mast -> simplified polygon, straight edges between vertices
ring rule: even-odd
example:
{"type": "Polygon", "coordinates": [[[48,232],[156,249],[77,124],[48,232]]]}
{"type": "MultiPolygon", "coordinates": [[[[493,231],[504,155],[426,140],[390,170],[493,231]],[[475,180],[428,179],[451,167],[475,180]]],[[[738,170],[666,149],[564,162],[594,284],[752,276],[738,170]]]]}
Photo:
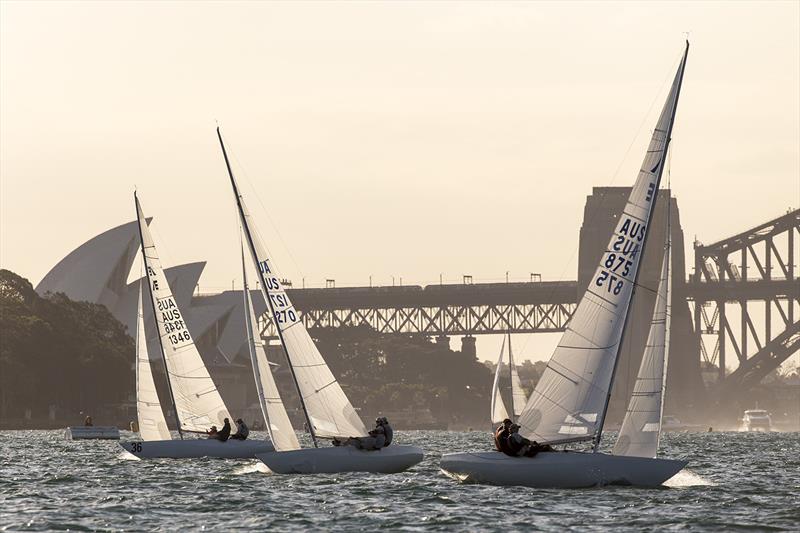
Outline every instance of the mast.
{"type": "MultiPolygon", "coordinates": [[[[286,343],[275,313],[273,303],[269,297],[265,299],[281,343],[300,401],[311,437],[315,447],[318,447],[317,439],[297,378],[291,358],[286,347],[286,343]]],[[[222,151],[227,170],[234,192],[238,209],[242,223],[243,230],[252,256],[258,264],[258,257],[252,235],[249,227],[246,221],[240,195],[229,161],[219,127],[217,127],[216,131],[222,151]]],[[[264,289],[266,292],[268,286],[261,268],[257,264],[257,271],[264,289]]]]}
{"type": "MultiPolygon", "coordinates": [[[[137,211],[137,226],[140,238],[140,244],[142,251],[143,261],[145,268],[145,277],[142,279],[147,279],[150,298],[154,319],[156,318],[157,314],[155,303],[149,279],[149,265],[148,265],[141,225],[143,221],[139,218],[140,206],[136,190],[134,194],[137,211]]],[[[158,337],[158,341],[162,361],[164,365],[166,379],[170,397],[177,424],[177,430],[182,441],[183,439],[183,433],[181,428],[181,424],[170,379],[170,373],[167,364],[160,331],[158,337]]],[[[155,320],[157,330],[159,321],[155,320]]]]}
{"type": "MultiPolygon", "coordinates": [[[[611,381],[600,418],[597,433],[594,440],[593,452],[597,452],[600,444],[604,425],[611,397],[619,359],[619,353],[626,337],[626,332],[630,316],[630,312],[635,295],[641,268],[637,268],[634,276],[630,300],[631,304],[627,307],[620,340],[616,348],[616,354],[612,368],[611,381]]],[[[689,41],[686,40],[684,54],[680,66],[674,104],[671,111],[666,134],[665,144],[658,167],[658,175],[655,188],[655,197],[657,201],[659,187],[671,141],[671,137],[681,89],[689,48],[689,41]]],[[[648,221],[640,250],[642,256],[641,261],[643,261],[651,225],[648,221]]],[[[651,207],[651,216],[655,208],[651,207]]],[[[668,202],[668,212],[670,207],[668,202]]]]}

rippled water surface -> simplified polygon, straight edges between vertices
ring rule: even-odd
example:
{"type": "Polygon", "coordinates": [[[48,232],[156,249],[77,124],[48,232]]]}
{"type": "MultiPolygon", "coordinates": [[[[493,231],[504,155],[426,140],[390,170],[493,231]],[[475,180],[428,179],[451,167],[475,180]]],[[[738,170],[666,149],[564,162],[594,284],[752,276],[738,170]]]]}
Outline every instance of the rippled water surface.
{"type": "Polygon", "coordinates": [[[800,530],[800,433],[668,433],[662,441],[662,456],[689,459],[688,468],[659,489],[612,487],[576,490],[547,490],[459,484],[439,472],[438,463],[442,452],[489,449],[487,433],[421,432],[398,432],[398,442],[416,444],[426,449],[425,461],[405,473],[393,475],[350,474],[306,476],[271,476],[257,461],[201,460],[133,460],[113,441],[65,441],[61,431],[0,431],[0,528],[11,530],[169,530],[204,527],[231,530],[239,527],[278,530],[336,529],[340,531],[388,529],[473,531],[586,529],[626,529],[687,528],[695,530],[768,529],[800,530]]]}

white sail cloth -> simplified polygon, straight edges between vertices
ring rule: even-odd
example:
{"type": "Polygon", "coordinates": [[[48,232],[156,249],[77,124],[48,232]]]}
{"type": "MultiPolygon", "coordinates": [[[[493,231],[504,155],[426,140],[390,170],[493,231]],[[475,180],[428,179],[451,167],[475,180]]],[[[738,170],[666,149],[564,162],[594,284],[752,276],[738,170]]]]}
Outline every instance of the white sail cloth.
{"type": "Polygon", "coordinates": [[[508,412],[503,401],[499,386],[500,376],[503,365],[503,360],[505,349],[505,338],[504,338],[497,364],[492,390],[491,405],[491,419],[493,424],[498,424],[509,417],[508,412]]]}
{"type": "Polygon", "coordinates": [[[638,272],[648,225],[650,221],[665,161],[688,52],[688,44],[653,134],[640,171],[625,207],[586,291],[520,418],[521,434],[533,440],[551,443],[590,440],[601,431],[613,378],[621,338],[638,272]]]}
{"type": "Polygon", "coordinates": [[[276,451],[284,451],[300,449],[300,445],[292,427],[272,374],[267,357],[263,342],[259,333],[253,305],[250,296],[246,269],[244,261],[244,250],[242,250],[242,262],[244,289],[244,304],[248,344],[255,379],[257,394],[270,438],[276,451]]]}
{"type": "Polygon", "coordinates": [[[510,334],[509,333],[508,340],[509,360],[511,380],[512,404],[512,409],[515,417],[520,416],[527,402],[527,398],[523,389],[516,365],[514,360],[510,334]]]}
{"type": "Polygon", "coordinates": [[[137,361],[136,366],[136,386],[137,414],[140,436],[144,441],[171,440],[170,434],[157,393],[153,377],[148,354],[142,303],[142,281],[139,288],[137,311],[136,350],[137,361]]]}
{"type": "Polygon", "coordinates": [[[254,228],[251,216],[231,174],[232,185],[238,202],[242,226],[252,245],[251,253],[261,280],[261,289],[279,332],[315,435],[322,437],[344,437],[367,436],[367,430],[305,328],[300,316],[289,299],[279,279],[279,275],[268,257],[266,249],[254,228]]]}
{"type": "Polygon", "coordinates": [[[617,440],[613,449],[613,454],[640,457],[655,458],[657,454],[662,424],[663,404],[669,351],[671,277],[670,260],[670,241],[668,237],[664,255],[655,306],[647,341],[634,388],[617,440]]]}
{"type": "Polygon", "coordinates": [[[170,289],[137,196],[136,206],[149,289],[154,303],[159,340],[165,358],[177,415],[181,428],[188,431],[204,432],[212,425],[222,428],[223,419],[231,417],[197,349],[179,308],[170,289]]]}

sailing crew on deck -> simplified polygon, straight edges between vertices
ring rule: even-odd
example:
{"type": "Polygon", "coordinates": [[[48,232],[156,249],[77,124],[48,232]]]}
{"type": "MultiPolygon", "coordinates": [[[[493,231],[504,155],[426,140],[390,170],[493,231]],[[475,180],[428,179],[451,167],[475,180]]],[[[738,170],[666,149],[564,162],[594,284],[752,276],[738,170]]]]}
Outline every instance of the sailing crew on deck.
{"type": "Polygon", "coordinates": [[[519,457],[533,457],[540,452],[554,451],[549,444],[540,444],[536,441],[532,441],[522,436],[519,432],[520,426],[517,424],[512,424],[510,428],[510,434],[506,441],[509,450],[504,452],[508,455],[519,457]]]}
{"type": "Polygon", "coordinates": [[[91,416],[86,416],[84,422],[84,426],[89,427],[93,426],[93,421],[91,416]]]}
{"type": "Polygon", "coordinates": [[[237,440],[246,440],[249,434],[249,429],[242,419],[238,418],[236,421],[237,428],[237,432],[229,437],[232,439],[237,440]]]}
{"type": "Polygon", "coordinates": [[[376,427],[369,432],[369,436],[361,437],[352,437],[342,442],[335,438],[333,441],[334,446],[353,446],[359,449],[366,450],[379,450],[384,447],[388,446],[391,442],[393,437],[393,431],[386,417],[379,417],[375,419],[376,427]]]}
{"type": "Polygon", "coordinates": [[[216,426],[212,425],[210,429],[206,432],[208,436],[208,438],[212,438],[216,439],[217,433],[218,435],[218,430],[216,426]]]}
{"type": "Polygon", "coordinates": [[[228,440],[230,436],[231,432],[231,427],[229,419],[225,417],[223,428],[217,432],[216,426],[212,426],[211,430],[209,432],[209,439],[215,439],[224,442],[228,440]]]}
{"type": "Polygon", "coordinates": [[[510,434],[510,429],[512,422],[508,417],[495,429],[494,436],[494,441],[496,450],[505,453],[508,448],[507,441],[510,434]]]}

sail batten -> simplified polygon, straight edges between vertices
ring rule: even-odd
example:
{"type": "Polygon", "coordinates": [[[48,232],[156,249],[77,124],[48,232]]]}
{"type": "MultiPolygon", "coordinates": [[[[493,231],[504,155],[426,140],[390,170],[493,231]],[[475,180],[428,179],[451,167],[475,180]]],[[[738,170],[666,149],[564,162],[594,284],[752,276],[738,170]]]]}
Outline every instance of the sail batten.
{"type": "Polygon", "coordinates": [[[193,432],[204,433],[212,425],[222,428],[224,418],[231,417],[195,345],[183,315],[176,302],[168,283],[137,196],[135,200],[139,225],[142,249],[145,258],[146,278],[153,306],[160,344],[166,364],[168,378],[180,429],[193,432]]]}
{"type": "Polygon", "coordinates": [[[668,148],[688,53],[688,44],[653,133],[639,173],[585,294],[579,303],[561,340],[520,417],[521,433],[533,440],[552,443],[562,442],[566,436],[581,433],[598,443],[607,409],[620,346],[641,261],[668,148]],[[574,380],[564,377],[565,371],[579,379],[574,380]]]}
{"type": "Polygon", "coordinates": [[[136,350],[137,357],[136,372],[136,384],[137,416],[140,436],[144,441],[171,440],[169,431],[158,396],[153,377],[147,347],[142,299],[142,280],[139,287],[137,311],[136,350]]]}

